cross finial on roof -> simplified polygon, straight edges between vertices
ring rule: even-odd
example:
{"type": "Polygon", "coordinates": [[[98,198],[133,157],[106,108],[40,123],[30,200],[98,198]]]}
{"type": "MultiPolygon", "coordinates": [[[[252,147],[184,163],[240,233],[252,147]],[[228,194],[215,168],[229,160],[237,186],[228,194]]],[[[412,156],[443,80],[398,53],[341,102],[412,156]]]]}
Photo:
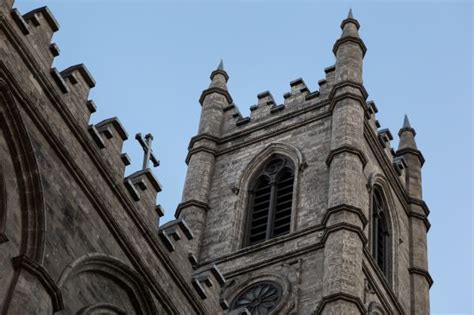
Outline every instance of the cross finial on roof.
{"type": "Polygon", "coordinates": [[[137,133],[135,139],[139,142],[143,149],[144,153],[144,158],[143,163],[142,170],[144,170],[148,168],[148,164],[151,159],[152,162],[154,167],[156,167],[160,165],[160,163],[158,159],[154,156],[151,146],[153,140],[153,136],[149,133],[143,138],[142,134],[141,133],[137,133]]]}

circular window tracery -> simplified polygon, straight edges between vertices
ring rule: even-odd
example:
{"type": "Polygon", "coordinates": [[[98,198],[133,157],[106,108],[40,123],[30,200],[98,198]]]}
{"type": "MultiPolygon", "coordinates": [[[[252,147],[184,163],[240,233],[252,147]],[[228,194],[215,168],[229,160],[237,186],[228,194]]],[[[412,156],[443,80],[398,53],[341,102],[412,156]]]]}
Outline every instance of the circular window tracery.
{"type": "Polygon", "coordinates": [[[260,282],[246,289],[241,293],[237,296],[232,305],[232,309],[238,309],[245,308],[253,315],[264,315],[269,314],[272,310],[276,308],[280,301],[282,296],[282,289],[278,284],[270,282],[260,282]]]}

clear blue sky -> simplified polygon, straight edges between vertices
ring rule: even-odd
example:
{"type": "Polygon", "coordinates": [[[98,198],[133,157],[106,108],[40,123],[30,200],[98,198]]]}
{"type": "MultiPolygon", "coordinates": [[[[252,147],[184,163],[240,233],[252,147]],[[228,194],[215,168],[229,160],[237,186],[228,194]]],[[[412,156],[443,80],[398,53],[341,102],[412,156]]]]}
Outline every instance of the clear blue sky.
{"type": "Polygon", "coordinates": [[[184,161],[190,137],[196,134],[200,111],[198,99],[202,90],[207,87],[210,73],[222,57],[230,77],[229,87],[234,100],[245,115],[259,92],[270,90],[278,102],[282,102],[291,80],[302,76],[312,91],[317,89],[317,81],[324,77],[323,68],[334,63],[332,45],[340,34],[339,24],[351,6],[361,25],[360,33],[368,48],[365,60],[364,79],[368,92],[379,108],[378,119],[396,135],[406,112],[417,132],[417,142],[427,161],[423,169],[424,197],[430,207],[432,228],[429,234],[429,254],[430,270],[435,282],[431,292],[432,313],[437,314],[473,314],[472,233],[472,144],[473,7],[471,1],[404,1],[396,2],[374,1],[142,1],[16,0],[16,6],[24,13],[38,6],[48,5],[62,26],[54,38],[62,50],[54,65],[61,69],[84,61],[98,83],[91,95],[99,109],[92,119],[93,123],[117,115],[131,136],[124,149],[134,159],[128,173],[138,169],[142,158],[139,146],[132,137],[137,132],[152,132],[155,137],[154,148],[162,163],[155,173],[165,188],[157,199],[166,209],[166,220],[171,219],[180,200],[186,168],[184,161]]]}

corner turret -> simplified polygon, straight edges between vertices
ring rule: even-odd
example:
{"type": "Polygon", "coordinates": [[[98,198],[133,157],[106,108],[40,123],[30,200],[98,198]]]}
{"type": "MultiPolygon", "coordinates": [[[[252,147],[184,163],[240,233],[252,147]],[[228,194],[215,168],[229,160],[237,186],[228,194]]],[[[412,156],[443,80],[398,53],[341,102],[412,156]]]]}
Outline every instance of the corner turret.
{"type": "Polygon", "coordinates": [[[224,118],[224,113],[223,109],[233,103],[232,97],[230,95],[227,88],[228,75],[224,69],[223,61],[221,60],[217,68],[211,73],[210,77],[211,81],[208,89],[203,91],[199,100],[202,106],[201,116],[198,133],[201,134],[208,134],[216,137],[220,136],[224,118]]]}
{"type": "Polygon", "coordinates": [[[342,32],[341,37],[334,43],[333,52],[336,57],[336,82],[351,81],[358,83],[362,83],[362,62],[367,49],[363,41],[360,37],[358,32],[360,25],[358,21],[353,17],[352,10],[350,10],[347,18],[342,21],[341,26],[342,32]]]}
{"type": "Polygon", "coordinates": [[[405,187],[410,197],[420,199],[422,198],[421,183],[421,169],[425,161],[422,153],[418,150],[415,139],[416,133],[415,129],[411,125],[407,115],[405,115],[403,125],[398,134],[400,139],[398,149],[396,153],[396,157],[403,157],[407,164],[407,169],[405,187]]]}
{"type": "Polygon", "coordinates": [[[188,167],[182,201],[178,206],[175,216],[179,219],[185,219],[195,236],[191,242],[191,252],[199,258],[199,252],[200,244],[206,221],[212,176],[214,172],[215,157],[217,150],[217,143],[221,135],[225,118],[224,114],[227,109],[233,102],[227,88],[228,75],[224,69],[223,61],[221,60],[216,70],[212,72],[210,77],[211,81],[209,88],[203,91],[200,100],[202,107],[198,133],[191,141],[188,154],[186,160],[188,167]]]}
{"type": "Polygon", "coordinates": [[[324,241],[324,270],[322,306],[325,314],[335,313],[360,314],[360,306],[354,302],[347,303],[348,296],[353,301],[363,300],[363,288],[364,280],[361,270],[363,255],[354,255],[349,261],[345,256],[347,252],[356,253],[362,253],[366,240],[363,236],[368,214],[365,206],[368,202],[366,195],[364,177],[364,169],[367,163],[367,158],[364,152],[364,125],[367,93],[362,84],[362,64],[366,48],[358,33],[359,23],[354,18],[351,10],[349,16],[341,22],[342,35],[335,43],[333,51],[336,56],[335,81],[329,95],[332,113],[331,148],[326,160],[329,172],[328,209],[326,213],[327,219],[325,225],[327,236],[324,241]]]}

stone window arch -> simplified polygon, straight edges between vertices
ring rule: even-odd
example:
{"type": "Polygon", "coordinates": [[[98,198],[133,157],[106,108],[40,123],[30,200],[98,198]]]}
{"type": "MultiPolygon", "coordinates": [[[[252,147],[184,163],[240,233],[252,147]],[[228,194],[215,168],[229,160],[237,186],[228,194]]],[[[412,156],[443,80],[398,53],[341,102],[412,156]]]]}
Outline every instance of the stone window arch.
{"type": "Polygon", "coordinates": [[[284,235],[289,233],[291,229],[291,224],[295,175],[295,168],[293,162],[289,159],[282,155],[275,154],[269,158],[258,173],[250,187],[249,194],[247,228],[246,232],[245,245],[253,245],[278,236],[284,235]]]}
{"type": "Polygon", "coordinates": [[[372,195],[372,215],[371,219],[372,231],[372,244],[371,249],[372,255],[377,265],[386,277],[390,280],[390,276],[391,252],[392,254],[391,245],[391,230],[388,218],[388,209],[383,192],[380,186],[376,185],[375,184],[372,195]]]}

